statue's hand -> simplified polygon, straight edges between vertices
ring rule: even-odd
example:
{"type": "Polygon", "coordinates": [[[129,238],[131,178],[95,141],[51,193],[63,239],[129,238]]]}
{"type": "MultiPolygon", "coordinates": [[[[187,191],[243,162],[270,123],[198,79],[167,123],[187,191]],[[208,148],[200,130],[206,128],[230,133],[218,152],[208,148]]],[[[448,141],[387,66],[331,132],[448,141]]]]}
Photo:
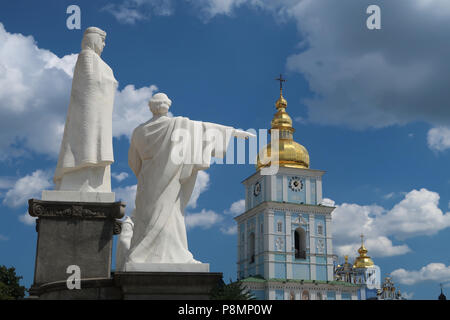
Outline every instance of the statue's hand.
{"type": "Polygon", "coordinates": [[[256,136],[255,134],[241,130],[235,129],[234,132],[233,136],[240,138],[247,139],[251,137],[251,138],[255,138],[256,136]]]}

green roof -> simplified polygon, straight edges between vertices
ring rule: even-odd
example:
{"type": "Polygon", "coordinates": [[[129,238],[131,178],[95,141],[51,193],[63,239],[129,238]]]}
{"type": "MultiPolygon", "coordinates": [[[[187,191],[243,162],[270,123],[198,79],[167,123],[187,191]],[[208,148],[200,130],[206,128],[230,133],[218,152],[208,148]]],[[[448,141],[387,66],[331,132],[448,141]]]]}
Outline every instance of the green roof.
{"type": "Polygon", "coordinates": [[[261,283],[266,282],[273,282],[294,283],[302,283],[309,284],[313,283],[318,284],[325,284],[342,286],[353,287],[359,287],[360,285],[342,281],[334,281],[312,280],[289,279],[272,278],[268,280],[267,280],[260,276],[250,276],[239,281],[244,282],[257,282],[261,283]]]}

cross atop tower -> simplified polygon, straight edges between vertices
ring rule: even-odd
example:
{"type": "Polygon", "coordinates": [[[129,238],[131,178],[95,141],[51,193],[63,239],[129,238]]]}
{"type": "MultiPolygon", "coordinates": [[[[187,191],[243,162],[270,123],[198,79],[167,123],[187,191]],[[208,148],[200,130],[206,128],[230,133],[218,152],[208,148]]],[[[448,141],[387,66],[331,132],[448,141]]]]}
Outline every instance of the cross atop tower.
{"type": "Polygon", "coordinates": [[[280,95],[282,95],[282,88],[283,82],[285,82],[288,80],[284,79],[283,78],[281,73],[279,77],[279,78],[274,79],[280,82],[280,95]]]}
{"type": "Polygon", "coordinates": [[[361,240],[361,243],[363,246],[364,236],[362,232],[360,236],[361,240]]]}

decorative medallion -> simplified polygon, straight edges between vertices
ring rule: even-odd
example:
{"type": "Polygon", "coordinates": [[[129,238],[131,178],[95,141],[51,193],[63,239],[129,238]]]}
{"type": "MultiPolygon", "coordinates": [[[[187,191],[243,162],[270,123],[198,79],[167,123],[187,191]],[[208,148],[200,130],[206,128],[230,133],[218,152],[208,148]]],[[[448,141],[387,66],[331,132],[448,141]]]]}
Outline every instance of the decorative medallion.
{"type": "Polygon", "coordinates": [[[320,253],[324,253],[325,245],[324,241],[323,239],[319,239],[317,243],[317,252],[320,253]]]}
{"type": "Polygon", "coordinates": [[[284,241],[282,237],[278,237],[275,242],[276,250],[279,251],[283,251],[283,249],[284,241]]]}

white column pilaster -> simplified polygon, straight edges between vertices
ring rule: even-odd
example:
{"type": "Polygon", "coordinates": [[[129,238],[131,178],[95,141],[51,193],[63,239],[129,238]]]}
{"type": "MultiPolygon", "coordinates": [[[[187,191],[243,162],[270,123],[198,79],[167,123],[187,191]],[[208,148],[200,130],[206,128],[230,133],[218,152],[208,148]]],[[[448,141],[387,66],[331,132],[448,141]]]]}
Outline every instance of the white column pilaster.
{"type": "Polygon", "coordinates": [[[286,236],[285,237],[286,259],[286,275],[287,279],[292,279],[292,241],[291,237],[292,233],[291,228],[292,230],[291,223],[291,213],[286,211],[285,216],[285,232],[286,236]]]}
{"type": "Polygon", "coordinates": [[[317,204],[320,204],[322,201],[322,179],[320,178],[319,177],[316,181],[316,190],[317,204]]]}
{"type": "Polygon", "coordinates": [[[308,176],[305,180],[305,198],[306,204],[312,204],[311,197],[311,186],[310,179],[308,176]]]}

